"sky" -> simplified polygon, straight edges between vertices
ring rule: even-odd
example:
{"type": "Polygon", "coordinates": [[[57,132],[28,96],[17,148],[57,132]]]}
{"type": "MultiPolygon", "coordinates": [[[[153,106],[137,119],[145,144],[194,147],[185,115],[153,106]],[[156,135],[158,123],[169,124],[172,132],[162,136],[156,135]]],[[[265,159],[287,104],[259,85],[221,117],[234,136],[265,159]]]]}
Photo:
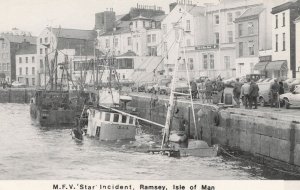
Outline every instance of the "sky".
{"type": "MultiPolygon", "coordinates": [[[[117,15],[128,13],[131,7],[136,7],[137,3],[147,5],[154,5],[162,7],[166,14],[169,12],[169,4],[177,0],[0,0],[0,32],[9,31],[15,27],[21,30],[28,31],[37,36],[41,33],[44,28],[48,26],[56,27],[80,29],[93,29],[94,27],[95,13],[104,11],[108,8],[113,8],[117,15]]],[[[191,0],[196,4],[200,5],[205,2],[218,2],[218,0],[191,0]]]]}
{"type": "MultiPolygon", "coordinates": [[[[58,27],[59,25],[63,28],[90,29],[94,28],[95,13],[104,11],[108,8],[113,8],[117,15],[128,13],[131,7],[136,7],[137,3],[147,5],[154,5],[162,7],[167,14],[169,11],[168,5],[177,0],[0,0],[0,31],[9,31],[15,27],[21,30],[28,31],[35,35],[39,35],[42,30],[47,26],[58,27]]],[[[204,0],[192,0],[197,3],[204,0]]]]}

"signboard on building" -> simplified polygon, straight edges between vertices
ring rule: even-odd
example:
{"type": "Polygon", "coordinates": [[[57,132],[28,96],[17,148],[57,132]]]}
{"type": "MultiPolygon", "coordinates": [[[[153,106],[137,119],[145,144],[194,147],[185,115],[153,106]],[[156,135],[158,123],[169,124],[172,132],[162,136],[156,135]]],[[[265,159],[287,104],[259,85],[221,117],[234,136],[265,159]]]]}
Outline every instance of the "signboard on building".
{"type": "Polygon", "coordinates": [[[269,56],[260,56],[259,58],[260,62],[263,62],[272,61],[272,55],[267,55],[269,56]]]}
{"type": "Polygon", "coordinates": [[[197,46],[196,45],[195,50],[205,50],[214,49],[218,49],[219,47],[219,45],[217,44],[210,44],[208,45],[203,45],[197,46]]]}

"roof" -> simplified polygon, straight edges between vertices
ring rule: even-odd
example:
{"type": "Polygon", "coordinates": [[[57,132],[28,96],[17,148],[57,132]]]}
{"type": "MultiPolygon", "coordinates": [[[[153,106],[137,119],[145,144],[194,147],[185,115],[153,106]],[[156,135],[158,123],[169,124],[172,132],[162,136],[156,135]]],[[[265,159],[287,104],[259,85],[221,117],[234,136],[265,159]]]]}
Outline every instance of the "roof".
{"type": "Polygon", "coordinates": [[[31,36],[16,35],[8,34],[4,34],[6,33],[0,35],[0,36],[4,37],[9,41],[12,43],[21,43],[25,41],[30,43],[32,44],[36,44],[37,37],[31,36]]]}
{"type": "Polygon", "coordinates": [[[150,18],[144,17],[140,15],[139,16],[132,19],[130,20],[152,20],[150,18]]]}
{"type": "Polygon", "coordinates": [[[123,14],[121,15],[116,15],[116,20],[119,21],[117,20],[122,20],[123,17],[127,16],[127,14],[123,14]]]}
{"type": "Polygon", "coordinates": [[[116,57],[131,57],[136,56],[138,55],[134,52],[130,50],[127,51],[127,52],[116,57]]]}
{"type": "Polygon", "coordinates": [[[176,6],[178,6],[184,9],[190,14],[194,16],[203,16],[205,13],[205,8],[200,6],[194,5],[187,5],[179,4],[176,6]]]}
{"type": "Polygon", "coordinates": [[[262,6],[258,6],[256,7],[252,7],[248,9],[239,17],[235,19],[235,22],[238,22],[251,19],[256,18],[258,17],[260,13],[264,11],[266,9],[262,6]]]}
{"type": "Polygon", "coordinates": [[[295,23],[296,23],[300,22],[300,15],[299,17],[295,19],[295,23]]]}
{"type": "Polygon", "coordinates": [[[20,49],[16,52],[16,55],[20,55],[31,54],[35,54],[37,53],[37,49],[35,44],[29,44],[29,46],[24,47],[20,49]]]}
{"type": "Polygon", "coordinates": [[[168,15],[166,14],[162,15],[159,15],[151,17],[151,19],[152,19],[156,21],[161,21],[168,15]]]}
{"type": "Polygon", "coordinates": [[[87,30],[75,29],[57,28],[47,28],[51,31],[52,29],[52,31],[57,37],[64,38],[82,39],[94,39],[96,36],[96,31],[92,30],[87,30]]]}
{"type": "Polygon", "coordinates": [[[300,7],[300,1],[298,0],[299,1],[294,2],[296,1],[292,1],[284,3],[275,7],[273,7],[271,12],[272,14],[276,14],[283,11],[297,7],[300,7]]]}

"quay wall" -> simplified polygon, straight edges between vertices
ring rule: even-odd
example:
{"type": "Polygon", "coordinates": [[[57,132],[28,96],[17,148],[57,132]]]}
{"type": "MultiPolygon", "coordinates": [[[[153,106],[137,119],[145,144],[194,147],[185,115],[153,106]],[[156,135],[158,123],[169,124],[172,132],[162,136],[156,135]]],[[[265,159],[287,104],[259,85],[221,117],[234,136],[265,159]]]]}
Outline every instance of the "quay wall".
{"type": "MultiPolygon", "coordinates": [[[[300,171],[300,116],[284,114],[274,111],[268,111],[250,110],[235,108],[220,109],[217,105],[194,103],[194,107],[196,119],[196,130],[192,117],[190,103],[186,100],[179,100],[177,104],[180,113],[190,124],[190,135],[195,136],[196,132],[201,139],[206,141],[210,145],[215,144],[219,144],[244,153],[249,155],[254,158],[258,158],[259,161],[264,163],[278,166],[287,169],[300,171]]],[[[154,107],[150,105],[153,100],[151,97],[133,95],[133,100],[129,106],[136,108],[141,117],[163,124],[165,123],[166,114],[167,110],[168,100],[160,98],[154,107]]]]}
{"type": "Polygon", "coordinates": [[[34,89],[24,88],[7,88],[5,89],[0,89],[0,103],[28,103],[30,102],[30,98],[34,95],[34,89]]]}

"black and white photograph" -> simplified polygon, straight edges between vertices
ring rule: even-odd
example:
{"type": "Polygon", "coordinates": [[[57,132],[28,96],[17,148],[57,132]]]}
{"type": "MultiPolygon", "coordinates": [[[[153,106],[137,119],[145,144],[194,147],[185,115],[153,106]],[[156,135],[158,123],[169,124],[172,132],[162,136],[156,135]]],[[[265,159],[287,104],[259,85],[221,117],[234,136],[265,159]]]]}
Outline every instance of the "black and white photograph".
{"type": "MultiPolygon", "coordinates": [[[[289,189],[283,183],[300,180],[300,0],[0,0],[0,189],[9,190],[13,187],[4,187],[6,181],[36,180],[74,180],[74,183],[50,182],[45,189],[140,190],[223,190],[218,180],[224,180],[236,184],[244,180],[255,183],[272,180],[268,189],[278,190],[289,189]],[[118,183],[124,180],[161,180],[159,184],[150,183],[124,184],[118,183]],[[112,180],[116,183],[96,183],[76,184],[76,180],[112,180]],[[179,180],[195,180],[200,183],[181,184],[179,180]],[[168,179],[168,186],[162,183],[168,179]]],[[[248,182],[244,189],[251,188],[248,182]]]]}

